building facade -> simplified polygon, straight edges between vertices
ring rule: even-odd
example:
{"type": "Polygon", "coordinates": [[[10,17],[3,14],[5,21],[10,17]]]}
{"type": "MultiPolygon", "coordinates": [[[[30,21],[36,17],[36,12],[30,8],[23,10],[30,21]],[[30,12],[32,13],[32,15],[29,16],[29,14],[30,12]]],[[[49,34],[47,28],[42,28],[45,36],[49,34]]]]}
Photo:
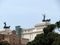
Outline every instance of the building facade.
{"type": "Polygon", "coordinates": [[[29,39],[22,38],[17,35],[16,36],[16,31],[15,30],[11,31],[8,35],[8,33],[4,31],[1,33],[0,34],[0,41],[6,41],[11,45],[26,45],[28,43],[29,39]],[[4,34],[2,33],[5,32],[4,34]]]}
{"type": "MultiPolygon", "coordinates": [[[[35,25],[34,28],[24,29],[21,30],[20,26],[17,26],[15,30],[16,32],[16,35],[23,39],[29,39],[29,41],[27,42],[34,40],[35,36],[38,34],[44,33],[43,32],[43,28],[44,28],[48,25],[50,25],[50,22],[46,21],[48,22],[43,21],[42,22],[35,25]]],[[[11,35],[12,33],[12,31],[9,29],[5,29],[2,31],[0,31],[0,34],[11,35]]],[[[14,36],[11,38],[16,37],[17,41],[18,40],[16,36],[12,35],[14,36]]],[[[15,33],[15,32],[13,33],[14,35],[15,33]]],[[[9,36],[8,35],[8,37],[9,37],[9,36]]],[[[11,37],[11,36],[10,35],[10,37],[11,37]]]]}
{"type": "Polygon", "coordinates": [[[34,40],[34,39],[37,34],[39,34],[43,33],[43,28],[47,26],[48,25],[50,25],[50,22],[43,22],[36,24],[34,27],[34,28],[27,29],[23,29],[22,34],[22,38],[30,39],[28,40],[30,41],[34,40]]]}

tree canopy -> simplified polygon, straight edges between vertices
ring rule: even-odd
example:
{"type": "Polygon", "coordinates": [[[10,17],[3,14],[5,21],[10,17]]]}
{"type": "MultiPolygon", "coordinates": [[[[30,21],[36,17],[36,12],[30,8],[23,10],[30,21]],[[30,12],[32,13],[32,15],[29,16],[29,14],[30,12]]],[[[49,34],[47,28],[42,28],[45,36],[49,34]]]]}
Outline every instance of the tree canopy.
{"type": "Polygon", "coordinates": [[[6,41],[0,41],[0,45],[11,45],[6,41]]]}
{"type": "Polygon", "coordinates": [[[37,35],[33,41],[27,43],[27,45],[60,45],[60,34],[53,32],[56,27],[59,27],[60,29],[60,21],[58,24],[56,21],[56,24],[53,24],[49,25],[43,29],[43,32],[45,33],[39,34],[37,35]]]}
{"type": "Polygon", "coordinates": [[[60,27],[60,21],[58,21],[57,23],[56,21],[56,25],[59,29],[60,27]]]}

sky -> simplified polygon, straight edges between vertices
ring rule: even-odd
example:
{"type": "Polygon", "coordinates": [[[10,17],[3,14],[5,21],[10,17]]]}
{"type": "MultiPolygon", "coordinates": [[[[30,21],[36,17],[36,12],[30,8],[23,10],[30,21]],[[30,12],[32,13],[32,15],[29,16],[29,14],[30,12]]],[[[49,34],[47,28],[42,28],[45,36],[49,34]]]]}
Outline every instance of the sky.
{"type": "Polygon", "coordinates": [[[41,22],[43,18],[43,14],[47,15],[46,16],[46,19],[50,19],[49,18],[51,19],[51,23],[55,23],[55,22],[60,20],[60,7],[59,0],[0,0],[0,29],[3,29],[4,23],[5,21],[9,27],[10,25],[11,27],[11,29],[15,29],[16,28],[14,27],[19,25],[23,28],[30,28],[34,27],[34,25],[41,22]]]}

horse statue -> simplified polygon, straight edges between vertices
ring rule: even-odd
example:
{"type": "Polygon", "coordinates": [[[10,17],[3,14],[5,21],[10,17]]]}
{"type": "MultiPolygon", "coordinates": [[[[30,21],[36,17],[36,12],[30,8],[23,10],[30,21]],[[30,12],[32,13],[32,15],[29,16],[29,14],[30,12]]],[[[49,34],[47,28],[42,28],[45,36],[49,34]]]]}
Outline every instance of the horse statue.
{"type": "Polygon", "coordinates": [[[46,17],[44,13],[43,18],[42,22],[43,21],[44,22],[48,22],[52,19],[45,19],[46,17]]]}
{"type": "Polygon", "coordinates": [[[11,26],[6,26],[6,22],[4,22],[4,27],[5,29],[9,29],[10,27],[11,26]]]}

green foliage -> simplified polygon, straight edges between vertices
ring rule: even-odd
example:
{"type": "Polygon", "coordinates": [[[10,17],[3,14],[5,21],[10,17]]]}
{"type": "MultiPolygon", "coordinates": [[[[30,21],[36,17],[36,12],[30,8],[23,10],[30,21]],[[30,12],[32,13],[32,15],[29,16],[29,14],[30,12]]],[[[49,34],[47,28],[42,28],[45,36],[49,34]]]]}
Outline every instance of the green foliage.
{"type": "Polygon", "coordinates": [[[38,34],[33,41],[28,43],[27,45],[52,45],[58,36],[60,36],[60,35],[56,33],[51,32],[46,35],[42,34],[38,34]]]}
{"type": "Polygon", "coordinates": [[[60,36],[59,36],[57,37],[56,37],[52,45],[60,45],[60,36]]]}
{"type": "Polygon", "coordinates": [[[60,34],[58,34],[52,31],[57,27],[60,28],[60,21],[58,22],[55,23],[57,24],[52,24],[47,26],[47,27],[43,29],[44,33],[40,34],[37,35],[33,41],[27,43],[27,45],[60,45],[60,34]]]}
{"type": "Polygon", "coordinates": [[[59,27],[60,29],[60,21],[58,21],[57,23],[56,21],[56,26],[60,32],[59,27]]]}
{"type": "Polygon", "coordinates": [[[0,41],[0,45],[11,45],[6,41],[0,41]]]}
{"type": "Polygon", "coordinates": [[[60,27],[60,21],[58,21],[57,23],[56,21],[56,25],[59,29],[60,27]]]}
{"type": "Polygon", "coordinates": [[[48,33],[53,31],[56,27],[56,25],[54,24],[50,24],[52,25],[49,25],[45,28],[43,30],[45,34],[49,34],[48,33]]]}

